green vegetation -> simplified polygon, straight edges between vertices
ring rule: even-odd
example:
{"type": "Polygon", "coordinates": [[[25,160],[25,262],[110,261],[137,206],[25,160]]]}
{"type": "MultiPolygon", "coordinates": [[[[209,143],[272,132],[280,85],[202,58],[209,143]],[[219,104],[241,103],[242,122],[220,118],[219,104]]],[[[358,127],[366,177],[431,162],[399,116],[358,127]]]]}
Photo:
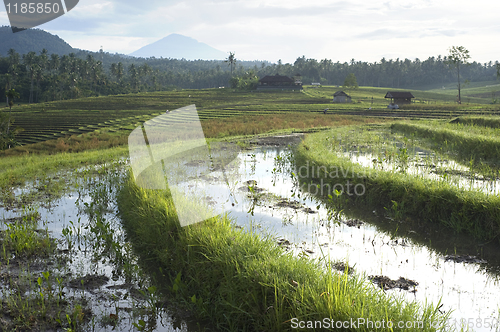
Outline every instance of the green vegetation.
{"type": "Polygon", "coordinates": [[[13,121],[10,115],[3,113],[5,112],[0,112],[0,151],[13,147],[17,145],[16,136],[19,130],[13,127],[13,121]]]}
{"type": "MultiPolygon", "coordinates": [[[[487,106],[484,104],[492,104],[491,94],[494,90],[500,97],[500,84],[490,88],[483,85],[476,88],[472,87],[462,88],[463,105],[456,104],[456,91],[445,89],[422,90],[410,89],[411,93],[416,97],[411,105],[399,105],[406,110],[414,110],[447,111],[451,110],[458,111],[467,111],[474,110],[479,108],[483,111],[494,110],[498,110],[498,105],[492,105],[487,106]]],[[[373,106],[382,109],[386,109],[390,100],[383,98],[388,91],[409,91],[408,89],[400,89],[385,87],[380,87],[360,86],[359,88],[348,92],[352,97],[353,103],[362,105],[345,105],[345,109],[354,109],[362,107],[365,109],[371,106],[373,96],[373,106]]],[[[330,86],[324,86],[320,88],[314,88],[306,87],[304,92],[312,97],[332,99],[333,94],[340,89],[340,87],[330,86]]],[[[336,108],[343,105],[335,105],[336,108]]],[[[490,82],[484,83],[489,84],[490,82]]]]}
{"type": "MultiPolygon", "coordinates": [[[[464,190],[448,182],[446,176],[441,180],[434,180],[406,173],[409,158],[408,151],[408,139],[415,140],[415,136],[397,141],[388,131],[388,126],[377,129],[370,127],[348,127],[309,135],[296,153],[298,167],[315,168],[321,167],[321,173],[313,176],[309,171],[306,176],[298,179],[303,183],[311,183],[332,188],[338,183],[344,184],[349,181],[353,189],[357,184],[365,189],[362,195],[352,196],[351,203],[391,210],[396,206],[399,218],[407,220],[425,220],[431,223],[440,223],[460,232],[470,234],[478,239],[493,240],[500,235],[500,198],[496,195],[489,195],[476,190],[464,190]],[[392,171],[375,168],[364,167],[341,155],[345,151],[349,151],[354,147],[364,146],[369,150],[378,145],[380,149],[380,156],[372,161],[376,164],[381,162],[381,158],[398,163],[392,171]],[[332,178],[327,171],[333,168],[341,170],[332,178]]],[[[397,124],[392,126],[402,126],[397,124]]]]}
{"type": "MultiPolygon", "coordinates": [[[[344,321],[360,318],[375,321],[427,321],[426,326],[412,330],[435,330],[427,325],[431,322],[438,327],[443,327],[445,317],[438,312],[438,306],[421,307],[415,303],[407,303],[401,299],[385,295],[356,276],[350,277],[348,271],[341,273],[335,272],[328,260],[314,261],[287,253],[269,238],[262,238],[256,234],[237,229],[227,217],[215,218],[183,228],[179,225],[169,191],[152,191],[139,188],[130,180],[125,183],[118,200],[120,213],[125,226],[142,258],[158,266],[159,274],[173,296],[181,303],[192,310],[199,319],[208,320],[217,329],[233,331],[282,331],[291,329],[294,317],[300,320],[321,320],[325,318],[344,321]]],[[[369,331],[367,326],[347,330],[369,331]]]]}
{"type": "MultiPolygon", "coordinates": [[[[101,50],[97,52],[75,50],[58,38],[39,30],[28,30],[22,34],[26,39],[21,44],[32,44],[31,49],[14,50],[20,43],[12,43],[11,39],[20,38],[17,34],[11,34],[8,27],[2,27],[0,33],[5,43],[0,46],[0,82],[9,81],[12,88],[20,93],[22,101],[28,103],[127,93],[166,91],[181,89],[217,88],[230,85],[232,76],[240,77],[251,71],[259,78],[269,75],[281,74],[292,77],[299,73],[305,86],[315,81],[325,85],[342,85],[346,77],[351,74],[355,75],[358,85],[409,89],[427,89],[431,86],[439,87],[456,82],[455,72],[448,67],[445,57],[430,57],[425,61],[404,59],[388,60],[384,58],[374,63],[355,61],[340,63],[327,59],[319,60],[300,57],[293,63],[282,64],[281,59],[276,65],[265,61],[238,61],[239,66],[235,65],[236,60],[232,51],[227,61],[229,67],[222,61],[191,61],[172,59],[123,57],[117,54],[110,54],[101,50]],[[51,52],[42,46],[47,45],[51,52]]],[[[496,74],[496,65],[491,62],[483,64],[473,61],[470,66],[462,68],[461,76],[477,82],[491,81],[496,74]]]]}
{"type": "Polygon", "coordinates": [[[145,328],[153,330],[158,312],[156,305],[160,299],[152,288],[149,278],[139,266],[131,246],[115,218],[108,218],[109,206],[114,200],[117,185],[122,177],[123,164],[118,160],[122,151],[111,151],[107,150],[71,155],[80,161],[73,162],[67,154],[53,156],[53,161],[38,156],[7,158],[12,162],[21,160],[31,164],[12,175],[19,181],[30,175],[30,181],[23,188],[24,193],[12,194],[10,185],[0,188],[2,195],[2,208],[21,209],[18,203],[29,204],[21,217],[0,220],[0,256],[0,331],[44,331],[51,330],[80,331],[95,330],[97,325],[111,325],[118,330],[122,330],[121,320],[127,321],[127,328],[146,320],[145,328]],[[55,203],[62,207],[79,208],[79,221],[63,222],[60,238],[56,240],[50,236],[53,230],[33,206],[55,203]],[[94,307],[95,299],[88,291],[103,286],[110,278],[99,274],[102,266],[111,267],[114,280],[120,279],[128,285],[120,289],[128,294],[121,299],[121,291],[103,288],[98,302],[112,304],[113,315],[94,307]],[[58,191],[76,191],[78,199],[69,205],[62,203],[58,191]],[[128,297],[131,304],[131,311],[118,311],[128,297]],[[87,259],[91,259],[93,266],[80,266],[87,259]],[[45,169],[45,174],[36,173],[31,169],[45,169]]]}
{"type": "Polygon", "coordinates": [[[2,259],[0,263],[4,263],[10,260],[14,257],[17,259],[22,258],[30,258],[34,256],[45,256],[55,249],[55,245],[49,237],[47,232],[41,233],[37,232],[38,220],[37,221],[38,213],[31,211],[33,212],[26,213],[22,218],[13,220],[7,224],[7,229],[1,232],[1,237],[0,241],[2,248],[2,259]]]}
{"type": "MultiPolygon", "coordinates": [[[[385,88],[361,87],[352,92],[354,104],[331,107],[332,97],[338,87],[324,86],[320,88],[305,88],[303,93],[256,92],[236,92],[230,89],[186,90],[76,99],[15,107],[12,114],[25,131],[19,138],[26,145],[2,152],[0,160],[0,183],[2,202],[18,207],[42,197],[57,198],[67,187],[67,176],[54,175],[62,169],[75,169],[73,176],[88,180],[91,176],[116,172],[109,161],[124,160],[128,152],[124,145],[131,130],[165,111],[192,104],[197,106],[206,138],[233,139],[245,146],[246,136],[296,131],[321,132],[309,135],[297,151],[297,165],[336,167],[355,171],[331,181],[347,180],[366,187],[366,193],[347,203],[384,208],[391,216],[405,222],[425,220],[441,224],[486,240],[495,240],[500,230],[500,201],[498,196],[460,189],[447,182],[445,173],[441,182],[405,174],[410,158],[409,146],[418,140],[439,151],[478,165],[483,161],[493,164],[498,161],[498,118],[463,117],[451,123],[437,122],[421,122],[363,127],[351,125],[385,122],[383,118],[370,117],[367,108],[386,110],[385,88]],[[368,170],[340,156],[347,150],[375,144],[383,146],[385,158],[396,160],[397,166],[394,171],[368,170]],[[14,190],[29,181],[37,184],[29,193],[15,196],[14,190]],[[332,114],[322,114],[322,110],[329,107],[332,114]],[[370,174],[359,179],[356,174],[370,174]]],[[[236,229],[228,217],[212,219],[180,229],[169,192],[139,190],[131,180],[127,180],[120,191],[119,206],[126,230],[142,261],[159,267],[151,273],[157,282],[140,289],[150,305],[150,311],[155,313],[158,294],[169,294],[203,321],[208,320],[217,328],[228,330],[289,330],[292,316],[308,320],[328,318],[339,320],[362,317],[369,320],[433,321],[443,327],[444,318],[436,307],[423,306],[385,295],[357,276],[337,273],[330,265],[328,257],[316,262],[286,253],[270,239],[236,229]]],[[[119,271],[129,279],[136,278],[137,261],[131,259],[131,246],[123,242],[102,214],[111,198],[101,183],[89,182],[92,187],[91,202],[83,209],[94,218],[88,226],[91,233],[86,238],[96,251],[93,258],[113,261],[119,271]]],[[[46,308],[57,308],[52,301],[59,300],[55,286],[58,279],[42,276],[35,283],[26,281],[23,287],[39,291],[31,301],[24,298],[13,301],[14,293],[6,296],[11,303],[2,302],[2,310],[6,308],[21,321],[30,320],[29,309],[46,314],[33,318],[38,323],[48,316],[56,326],[72,328],[82,323],[85,306],[65,307],[57,314],[46,308]],[[25,309],[16,312],[15,306],[25,309]]],[[[423,91],[414,93],[419,101],[398,112],[449,118],[452,112],[483,114],[499,109],[484,105],[486,98],[477,97],[477,104],[456,105],[452,96],[423,91]]],[[[19,253],[52,255],[53,242],[29,222],[12,223],[2,235],[4,258],[19,253]]],[[[72,236],[80,230],[72,226],[63,230],[68,250],[76,246],[72,236]]],[[[332,214],[340,213],[342,197],[324,197],[336,207],[332,214]]],[[[304,183],[317,183],[319,176],[299,179],[304,183]]],[[[109,324],[116,324],[115,315],[104,317],[109,324]]],[[[145,329],[145,320],[139,320],[135,327],[145,329]]]]}
{"type": "MultiPolygon", "coordinates": [[[[351,92],[353,104],[332,104],[333,95],[339,88],[326,86],[319,88],[306,87],[303,93],[257,92],[236,92],[226,89],[190,90],[134,94],[102,97],[95,97],[20,106],[11,113],[17,126],[23,128],[23,132],[17,134],[17,140],[23,145],[48,141],[53,141],[50,145],[61,145],[60,151],[65,151],[65,146],[56,140],[63,139],[65,145],[72,145],[71,141],[85,141],[90,137],[82,138],[78,135],[96,132],[90,139],[95,147],[100,145],[94,141],[106,141],[102,147],[115,146],[122,143],[129,132],[142,123],[166,111],[193,104],[197,106],[199,116],[202,121],[243,116],[247,118],[254,116],[261,117],[266,115],[289,117],[290,121],[311,117],[316,118],[316,114],[327,108],[332,112],[354,112],[364,116],[371,115],[365,111],[371,106],[373,112],[387,111],[387,102],[384,97],[388,89],[382,88],[361,87],[351,92]],[[290,114],[290,112],[299,112],[302,114],[290,114]],[[107,136],[100,136],[105,131],[107,136]]],[[[448,117],[463,112],[474,114],[493,113],[499,106],[485,108],[484,104],[456,105],[452,98],[442,94],[413,91],[417,99],[415,103],[402,107],[406,116],[448,117]]],[[[82,147],[67,148],[67,151],[81,151],[82,147]]],[[[41,147],[30,149],[31,153],[45,149],[41,147]]],[[[209,137],[219,137],[215,132],[209,137]]],[[[399,113],[387,113],[388,117],[399,113]]],[[[478,97],[478,102],[486,102],[478,97]]]]}
{"type": "Polygon", "coordinates": [[[359,88],[356,77],[353,73],[350,73],[346,78],[344,81],[343,86],[343,88],[348,89],[355,89],[359,88]]]}
{"type": "Polygon", "coordinates": [[[230,85],[232,89],[233,88],[240,90],[245,90],[249,91],[254,90],[256,89],[259,82],[259,79],[255,72],[251,70],[249,71],[244,73],[240,75],[232,77],[230,81],[230,85]]]}
{"type": "Polygon", "coordinates": [[[61,153],[54,155],[25,155],[4,157],[0,158],[0,188],[9,188],[24,184],[26,180],[44,180],[49,175],[54,173],[61,168],[75,169],[80,167],[98,165],[107,163],[119,157],[125,157],[128,152],[127,146],[118,148],[83,152],[70,154],[66,153],[61,153]]]}
{"type": "Polygon", "coordinates": [[[500,118],[498,117],[493,116],[485,117],[479,117],[468,116],[464,117],[459,117],[457,118],[452,120],[451,123],[458,123],[468,125],[473,125],[485,127],[496,128],[500,128],[500,118]]]}
{"type": "Polygon", "coordinates": [[[480,166],[485,163],[500,168],[500,129],[495,127],[500,123],[500,119],[496,118],[475,118],[459,118],[447,123],[432,121],[420,121],[417,123],[397,123],[390,126],[394,131],[426,139],[429,145],[434,149],[467,163],[480,166]],[[484,124],[490,125],[486,128],[484,124]]]}
{"type": "Polygon", "coordinates": [[[46,259],[54,256],[57,245],[55,240],[49,237],[48,229],[38,230],[38,220],[39,214],[34,210],[27,210],[22,217],[3,221],[7,228],[0,232],[0,267],[2,271],[2,281],[6,281],[10,287],[1,287],[0,304],[1,311],[0,320],[2,324],[0,331],[29,330],[44,330],[53,327],[76,327],[83,322],[84,313],[81,306],[75,301],[71,304],[65,299],[63,290],[64,286],[62,279],[47,270],[37,275],[30,272],[30,264],[36,265],[42,259],[46,259]]]}

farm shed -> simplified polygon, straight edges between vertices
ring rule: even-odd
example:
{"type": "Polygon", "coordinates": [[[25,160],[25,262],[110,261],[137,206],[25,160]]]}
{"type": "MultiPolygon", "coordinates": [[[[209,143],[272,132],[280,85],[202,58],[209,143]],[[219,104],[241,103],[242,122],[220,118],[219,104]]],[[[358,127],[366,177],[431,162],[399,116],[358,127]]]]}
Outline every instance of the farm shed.
{"type": "Polygon", "coordinates": [[[411,98],[415,98],[412,94],[411,92],[387,92],[387,93],[384,98],[391,98],[391,104],[407,104],[411,103],[411,98]]]}
{"type": "Polygon", "coordinates": [[[334,97],[333,100],[334,103],[350,103],[352,98],[343,91],[338,91],[332,96],[334,97]]]}
{"type": "Polygon", "coordinates": [[[271,76],[266,76],[259,80],[259,83],[256,90],[302,90],[302,84],[299,80],[295,80],[287,76],[277,75],[271,76]]]}

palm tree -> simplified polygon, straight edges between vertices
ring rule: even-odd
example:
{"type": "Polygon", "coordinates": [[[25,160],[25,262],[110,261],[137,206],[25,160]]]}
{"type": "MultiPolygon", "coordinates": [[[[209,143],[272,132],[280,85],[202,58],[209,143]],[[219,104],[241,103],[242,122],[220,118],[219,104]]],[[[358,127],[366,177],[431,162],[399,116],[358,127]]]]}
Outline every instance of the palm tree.
{"type": "Polygon", "coordinates": [[[128,72],[130,76],[130,83],[132,88],[134,92],[138,92],[139,83],[138,76],[138,72],[134,64],[131,64],[128,69],[128,72]]]}
{"type": "Polygon", "coordinates": [[[7,122],[7,126],[6,135],[8,138],[10,128],[11,118],[11,109],[14,104],[14,99],[16,98],[20,98],[20,94],[13,89],[11,89],[5,92],[5,94],[9,102],[9,108],[10,106],[9,114],[9,118],[7,122]]]}
{"type": "Polygon", "coordinates": [[[31,82],[30,86],[29,103],[33,103],[33,85],[36,72],[38,65],[36,62],[36,53],[32,51],[22,56],[23,57],[23,61],[30,76],[30,80],[31,82]]]}
{"type": "Polygon", "coordinates": [[[7,93],[11,88],[12,80],[12,76],[8,73],[4,75],[6,84],[5,86],[6,98],[6,107],[9,106],[9,96],[8,98],[7,93]]]}
{"type": "Polygon", "coordinates": [[[230,66],[231,70],[231,76],[233,76],[233,67],[235,66],[236,62],[235,54],[232,52],[230,52],[230,54],[225,62],[229,64],[227,65],[230,66]]]}

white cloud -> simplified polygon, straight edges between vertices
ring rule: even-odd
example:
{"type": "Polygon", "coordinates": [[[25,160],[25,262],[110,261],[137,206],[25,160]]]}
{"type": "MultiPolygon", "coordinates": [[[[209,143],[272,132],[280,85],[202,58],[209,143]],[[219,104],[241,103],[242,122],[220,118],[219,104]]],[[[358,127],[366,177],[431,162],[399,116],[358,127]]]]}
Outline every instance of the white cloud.
{"type": "MultiPolygon", "coordinates": [[[[293,0],[246,1],[242,0],[150,0],[146,1],[128,0],[80,0],[80,3],[68,14],[40,27],[46,30],[59,35],[75,47],[96,50],[103,44],[105,50],[127,54],[172,33],[184,34],[226,52],[235,51],[238,58],[291,62],[300,56],[319,59],[329,58],[335,61],[348,61],[352,58],[364,61],[376,61],[382,58],[426,58],[430,56],[445,55],[450,45],[462,45],[467,47],[478,61],[497,60],[500,53],[498,43],[500,26],[497,22],[500,3],[483,0],[473,2],[462,0],[373,0],[368,3],[364,0],[317,0],[313,1],[293,0]]],[[[0,11],[0,24],[8,25],[6,13],[0,11]]]]}

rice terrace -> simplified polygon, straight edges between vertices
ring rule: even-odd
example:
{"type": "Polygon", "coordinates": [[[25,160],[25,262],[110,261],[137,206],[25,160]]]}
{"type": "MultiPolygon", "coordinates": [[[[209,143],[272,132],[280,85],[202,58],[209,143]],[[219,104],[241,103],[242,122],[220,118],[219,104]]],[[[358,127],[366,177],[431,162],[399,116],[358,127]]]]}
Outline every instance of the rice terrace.
{"type": "Polygon", "coordinates": [[[289,331],[293,330],[392,331],[499,331],[500,315],[500,105],[491,101],[500,88],[498,81],[472,83],[462,89],[461,105],[456,102],[454,85],[424,89],[404,89],[363,86],[346,90],[351,103],[333,103],[333,95],[343,88],[333,85],[305,85],[301,91],[255,91],[233,88],[191,89],[113,94],[16,105],[2,110],[2,116],[12,116],[18,143],[0,151],[0,331],[289,331]],[[161,125],[167,115],[172,123],[181,125],[187,121],[175,110],[195,104],[203,133],[212,152],[219,143],[234,148],[232,158],[222,168],[194,157],[190,162],[174,159],[165,169],[182,177],[182,203],[174,202],[178,188],[148,189],[140,186],[130,167],[129,136],[137,128],[144,131],[145,123],[161,125]],[[195,213],[202,206],[224,211],[182,228],[179,219],[181,209],[195,213]],[[414,99],[395,108],[388,108],[387,92],[411,91],[414,99]],[[230,198],[219,194],[224,187],[232,193],[230,198]],[[196,174],[200,167],[209,171],[196,174]]]}

